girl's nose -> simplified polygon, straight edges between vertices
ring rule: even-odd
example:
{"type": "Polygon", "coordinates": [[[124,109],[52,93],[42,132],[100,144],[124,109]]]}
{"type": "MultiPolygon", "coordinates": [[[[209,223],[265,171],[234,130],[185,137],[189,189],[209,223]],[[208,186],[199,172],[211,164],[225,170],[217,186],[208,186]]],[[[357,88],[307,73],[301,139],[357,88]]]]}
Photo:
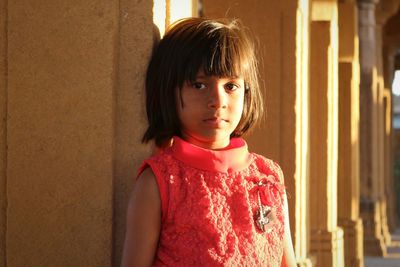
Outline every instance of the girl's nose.
{"type": "Polygon", "coordinates": [[[216,85],[215,87],[211,88],[209,97],[208,106],[210,108],[218,109],[219,108],[226,108],[227,104],[227,96],[224,87],[220,85],[216,85]]]}

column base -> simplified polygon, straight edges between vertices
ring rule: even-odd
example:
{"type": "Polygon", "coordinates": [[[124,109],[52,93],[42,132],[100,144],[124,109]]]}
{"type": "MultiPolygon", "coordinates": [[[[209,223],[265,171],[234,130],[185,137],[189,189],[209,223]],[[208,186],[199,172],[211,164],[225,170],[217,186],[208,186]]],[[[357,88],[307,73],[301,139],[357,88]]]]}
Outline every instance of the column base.
{"type": "Polygon", "coordinates": [[[344,219],[338,218],[338,226],[343,227],[344,235],[344,252],[345,266],[356,267],[360,267],[364,266],[363,245],[363,227],[361,219],[353,220],[344,219]]]}
{"type": "Polygon", "coordinates": [[[381,222],[382,228],[382,235],[386,246],[390,246],[391,242],[391,236],[388,225],[387,210],[387,203],[385,199],[379,201],[380,205],[381,222]]]}
{"type": "Polygon", "coordinates": [[[310,253],[316,256],[317,266],[332,267],[340,266],[344,266],[344,249],[343,230],[339,227],[331,231],[325,230],[311,230],[310,253]]]}
{"type": "Polygon", "coordinates": [[[365,255],[383,257],[387,254],[387,250],[384,238],[382,234],[381,218],[380,213],[380,206],[378,201],[366,200],[362,200],[360,203],[360,214],[362,218],[363,222],[364,236],[364,251],[365,255]]]}
{"type": "Polygon", "coordinates": [[[299,259],[297,257],[296,261],[297,259],[297,267],[310,267],[315,266],[310,259],[307,258],[303,259],[305,258],[299,259]]]}

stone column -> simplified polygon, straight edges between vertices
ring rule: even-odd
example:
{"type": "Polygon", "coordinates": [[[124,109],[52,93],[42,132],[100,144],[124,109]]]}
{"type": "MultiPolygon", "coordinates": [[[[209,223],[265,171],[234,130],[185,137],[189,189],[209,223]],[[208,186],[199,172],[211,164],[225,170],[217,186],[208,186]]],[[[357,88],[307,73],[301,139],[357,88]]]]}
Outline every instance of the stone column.
{"type": "Polygon", "coordinates": [[[376,30],[375,34],[376,38],[376,53],[377,87],[377,128],[377,132],[378,154],[377,152],[378,160],[377,169],[378,175],[377,177],[379,185],[378,191],[379,197],[378,197],[381,207],[380,211],[381,223],[381,230],[386,246],[391,244],[391,237],[388,226],[387,210],[388,198],[386,191],[386,187],[389,183],[388,179],[385,175],[385,138],[386,140],[385,117],[386,113],[385,106],[385,89],[383,69],[382,36],[382,25],[385,21],[380,21],[377,15],[376,22],[376,30]]]}
{"type": "Polygon", "coordinates": [[[287,189],[290,214],[291,231],[298,266],[311,266],[311,262],[308,256],[309,251],[308,190],[307,176],[308,176],[308,58],[309,45],[308,41],[309,31],[309,1],[305,0],[299,1],[288,0],[278,1],[238,0],[203,0],[203,11],[205,16],[214,18],[227,17],[240,18],[243,22],[256,36],[260,59],[260,67],[261,85],[265,87],[265,103],[267,114],[263,124],[252,133],[247,139],[251,150],[264,155],[277,161],[281,166],[285,175],[285,181],[287,189]]]}
{"type": "Polygon", "coordinates": [[[153,31],[152,1],[144,1],[140,3],[136,1],[124,0],[119,0],[119,28],[118,43],[116,55],[118,55],[118,81],[116,86],[115,99],[116,102],[115,106],[116,118],[115,124],[114,163],[114,217],[113,262],[112,266],[120,266],[120,262],[124,240],[127,204],[135,181],[137,171],[142,161],[151,154],[152,146],[141,144],[141,139],[147,125],[145,107],[144,95],[145,91],[144,87],[146,71],[153,44],[158,38],[156,31],[153,31]]]}
{"type": "MultiPolygon", "coordinates": [[[[282,118],[285,122],[285,127],[292,130],[286,135],[282,133],[285,138],[282,148],[284,149],[282,164],[285,169],[292,171],[287,173],[287,178],[295,180],[289,183],[292,192],[295,192],[292,200],[289,196],[289,203],[297,213],[291,218],[292,232],[294,247],[297,258],[297,266],[302,267],[311,266],[314,259],[310,259],[310,239],[309,198],[310,189],[309,182],[309,123],[308,119],[309,109],[309,56],[308,52],[310,48],[309,41],[309,37],[310,1],[298,1],[296,13],[296,36],[295,40],[296,44],[295,54],[296,64],[296,79],[298,82],[291,88],[284,84],[284,88],[287,88],[286,95],[294,95],[290,98],[293,101],[282,105],[285,109],[285,114],[287,118],[282,118]],[[293,105],[296,109],[293,115],[293,105]],[[292,119],[296,123],[290,123],[292,119]]],[[[294,58],[290,57],[284,61],[290,62],[294,58]]],[[[290,14],[286,15],[287,20],[290,14]]]]}
{"type": "Polygon", "coordinates": [[[7,175],[6,177],[7,153],[6,121],[7,115],[7,30],[6,26],[7,16],[7,1],[3,0],[0,0],[0,260],[0,267],[6,267],[6,236],[7,220],[6,216],[7,208],[7,175]]]}
{"type": "MultiPolygon", "coordinates": [[[[383,120],[384,126],[384,172],[385,182],[384,193],[386,197],[387,206],[386,210],[387,222],[387,227],[390,233],[391,232],[395,231],[397,226],[396,223],[397,214],[396,209],[397,205],[396,204],[396,193],[395,195],[396,181],[394,180],[393,163],[393,153],[394,145],[392,141],[393,136],[391,123],[392,119],[392,96],[391,89],[384,89],[383,102],[384,116],[383,120]]],[[[391,240],[391,235],[389,235],[391,240]]]]}
{"type": "Polygon", "coordinates": [[[359,99],[354,96],[359,94],[354,92],[354,87],[358,90],[359,86],[355,87],[351,78],[359,79],[354,76],[354,64],[347,62],[340,62],[339,67],[339,101],[340,105],[339,124],[339,150],[338,173],[338,224],[344,231],[344,242],[345,266],[363,266],[363,230],[362,221],[359,215],[359,196],[358,153],[359,153],[357,140],[358,136],[354,138],[354,130],[358,128],[358,122],[354,116],[356,116],[354,106],[358,104],[359,99]]]}
{"type": "Polygon", "coordinates": [[[339,145],[338,168],[338,224],[344,231],[344,248],[345,266],[363,266],[363,232],[362,221],[359,214],[360,185],[359,166],[359,85],[360,81],[359,76],[358,29],[358,11],[355,3],[338,3],[339,13],[339,145]]]}
{"type": "Polygon", "coordinates": [[[381,210],[380,195],[381,185],[379,177],[379,167],[378,118],[378,111],[377,107],[378,97],[377,85],[376,62],[376,39],[375,6],[378,0],[358,0],[359,16],[360,68],[361,70],[360,79],[360,166],[361,196],[360,211],[364,226],[364,250],[367,255],[378,255],[382,256],[386,254],[386,248],[382,232],[381,210]]]}
{"type": "Polygon", "coordinates": [[[338,54],[337,9],[336,2],[313,2],[312,9],[312,17],[310,33],[310,105],[310,160],[310,202],[311,252],[317,257],[317,266],[344,266],[343,235],[343,230],[337,226],[337,198],[338,124],[338,54]]]}

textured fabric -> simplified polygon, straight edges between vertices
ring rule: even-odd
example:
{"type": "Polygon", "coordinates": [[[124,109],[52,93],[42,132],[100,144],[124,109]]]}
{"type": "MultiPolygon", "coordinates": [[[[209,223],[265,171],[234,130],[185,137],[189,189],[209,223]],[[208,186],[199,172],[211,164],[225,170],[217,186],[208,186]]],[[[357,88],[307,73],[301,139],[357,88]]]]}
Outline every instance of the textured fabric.
{"type": "Polygon", "coordinates": [[[282,173],[278,165],[272,161],[254,153],[249,153],[245,141],[238,138],[232,139],[229,147],[223,150],[214,151],[200,148],[175,137],[172,146],[162,150],[144,162],[140,172],[149,165],[156,178],[160,193],[162,208],[162,225],[155,262],[155,266],[280,266],[283,252],[282,243],[284,230],[283,219],[283,200],[284,190],[282,173]],[[273,208],[268,217],[270,221],[265,232],[261,231],[257,226],[255,221],[259,207],[258,195],[262,204],[273,208]]]}

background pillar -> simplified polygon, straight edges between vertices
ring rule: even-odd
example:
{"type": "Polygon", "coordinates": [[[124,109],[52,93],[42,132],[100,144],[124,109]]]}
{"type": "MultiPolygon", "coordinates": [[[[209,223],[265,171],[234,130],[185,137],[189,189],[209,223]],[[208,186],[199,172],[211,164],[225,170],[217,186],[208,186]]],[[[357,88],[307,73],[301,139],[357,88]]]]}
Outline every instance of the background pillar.
{"type": "Polygon", "coordinates": [[[7,174],[6,176],[7,168],[7,133],[6,129],[7,107],[7,25],[7,0],[0,0],[0,267],[6,267],[6,235],[7,219],[6,215],[7,211],[7,174]]]}
{"type": "Polygon", "coordinates": [[[344,266],[343,243],[343,230],[337,226],[337,174],[338,120],[338,78],[337,73],[338,57],[337,7],[335,2],[318,2],[314,1],[312,7],[312,19],[310,33],[310,71],[313,75],[310,81],[310,128],[314,129],[310,133],[310,175],[310,205],[311,251],[317,258],[317,266],[344,266]]]}
{"type": "Polygon", "coordinates": [[[364,226],[364,250],[367,255],[375,255],[382,256],[386,254],[386,247],[382,233],[381,209],[380,196],[379,192],[381,188],[379,178],[379,165],[378,122],[378,111],[377,107],[378,101],[376,65],[376,57],[375,6],[378,1],[374,0],[358,0],[359,16],[360,61],[361,76],[360,81],[360,166],[361,196],[360,211],[364,226]]]}
{"type": "Polygon", "coordinates": [[[345,266],[364,266],[363,255],[363,234],[362,221],[359,215],[359,201],[360,197],[359,180],[360,179],[359,172],[359,81],[358,24],[358,15],[356,3],[338,3],[339,25],[339,144],[338,167],[338,224],[344,231],[344,250],[345,266]]]}

